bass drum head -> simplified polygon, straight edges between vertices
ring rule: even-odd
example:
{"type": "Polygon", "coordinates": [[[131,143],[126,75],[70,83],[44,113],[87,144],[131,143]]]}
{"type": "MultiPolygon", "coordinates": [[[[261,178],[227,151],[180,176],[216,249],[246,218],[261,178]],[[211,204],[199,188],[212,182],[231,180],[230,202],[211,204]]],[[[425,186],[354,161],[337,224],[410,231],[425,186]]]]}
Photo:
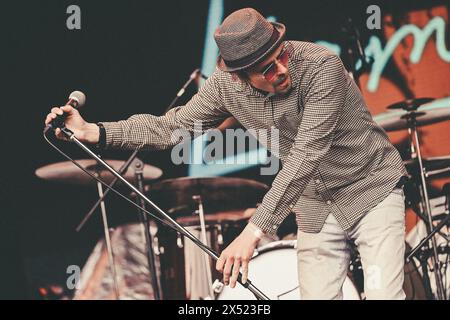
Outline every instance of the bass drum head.
{"type": "MultiPolygon", "coordinates": [[[[259,248],[256,256],[252,258],[249,264],[249,278],[253,284],[272,300],[297,300],[301,299],[298,281],[296,240],[290,241],[275,241],[259,248]]],[[[224,286],[222,291],[217,296],[217,300],[256,300],[255,296],[248,290],[238,284],[233,289],[228,286],[224,286]]],[[[355,286],[349,277],[346,277],[343,287],[343,300],[360,300],[360,296],[355,286]]]]}

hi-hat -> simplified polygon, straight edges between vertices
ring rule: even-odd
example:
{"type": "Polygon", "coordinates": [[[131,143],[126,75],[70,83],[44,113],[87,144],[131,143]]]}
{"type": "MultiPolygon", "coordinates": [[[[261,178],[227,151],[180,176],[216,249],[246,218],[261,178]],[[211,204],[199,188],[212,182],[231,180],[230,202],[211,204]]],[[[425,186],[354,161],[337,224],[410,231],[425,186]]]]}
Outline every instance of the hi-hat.
{"type": "MultiPolygon", "coordinates": [[[[70,184],[83,185],[95,183],[96,181],[82,171],[70,161],[66,161],[47,165],[37,169],[35,172],[36,176],[42,179],[52,181],[70,184]]],[[[88,159],[84,159],[80,160],[76,160],[82,167],[91,173],[98,176],[103,181],[109,184],[115,177],[110,172],[105,169],[94,160],[88,159]]],[[[144,181],[151,181],[159,178],[162,174],[162,170],[156,167],[144,163],[143,173],[144,181]]],[[[120,160],[104,160],[108,164],[118,172],[125,162],[120,160]]],[[[133,183],[135,179],[134,170],[128,166],[128,170],[122,175],[127,181],[133,183]]]]}
{"type": "Polygon", "coordinates": [[[411,111],[416,110],[421,106],[425,104],[429,103],[435,100],[434,98],[430,98],[426,97],[428,98],[421,98],[409,99],[396,103],[393,104],[387,107],[387,109],[401,109],[407,111],[411,111]]]}
{"type": "Polygon", "coordinates": [[[416,120],[416,126],[422,126],[436,123],[448,120],[450,120],[450,106],[444,106],[422,105],[418,103],[429,103],[431,98],[422,98],[420,99],[412,99],[397,103],[388,107],[388,111],[379,114],[373,117],[376,122],[387,131],[393,131],[407,129],[408,127],[406,118],[412,113],[414,113],[416,120]]]}

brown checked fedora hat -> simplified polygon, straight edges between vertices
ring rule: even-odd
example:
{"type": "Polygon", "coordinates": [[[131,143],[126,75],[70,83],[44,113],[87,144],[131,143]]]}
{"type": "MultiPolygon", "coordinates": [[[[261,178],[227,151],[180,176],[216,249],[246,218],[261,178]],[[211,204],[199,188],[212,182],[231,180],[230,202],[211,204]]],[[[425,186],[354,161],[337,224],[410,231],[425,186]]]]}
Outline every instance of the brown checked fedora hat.
{"type": "Polygon", "coordinates": [[[277,48],[284,38],[286,29],[284,25],[280,23],[272,22],[267,21],[261,14],[254,9],[250,8],[245,8],[236,11],[229,15],[215,31],[214,37],[220,51],[220,55],[217,62],[218,67],[224,71],[231,72],[246,69],[256,64],[261,61],[277,48]]]}

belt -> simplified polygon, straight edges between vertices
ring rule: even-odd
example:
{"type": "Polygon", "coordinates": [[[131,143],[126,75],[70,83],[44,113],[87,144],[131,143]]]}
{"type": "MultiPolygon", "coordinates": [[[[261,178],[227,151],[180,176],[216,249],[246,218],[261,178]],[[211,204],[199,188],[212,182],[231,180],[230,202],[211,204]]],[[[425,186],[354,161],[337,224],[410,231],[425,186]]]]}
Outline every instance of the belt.
{"type": "Polygon", "coordinates": [[[397,183],[394,188],[402,188],[408,180],[407,176],[402,176],[397,183]]]}

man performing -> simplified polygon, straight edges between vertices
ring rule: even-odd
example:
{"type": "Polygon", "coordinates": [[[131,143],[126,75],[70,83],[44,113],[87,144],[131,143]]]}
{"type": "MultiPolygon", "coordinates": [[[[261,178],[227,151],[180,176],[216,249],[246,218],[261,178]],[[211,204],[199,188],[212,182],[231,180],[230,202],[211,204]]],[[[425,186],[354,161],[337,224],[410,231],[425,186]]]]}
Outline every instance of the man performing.
{"type": "MultiPolygon", "coordinates": [[[[59,114],[67,113],[65,124],[79,140],[105,148],[160,150],[174,146],[178,142],[171,138],[174,130],[185,129],[194,132],[194,125],[201,123],[203,130],[215,128],[227,118],[233,116],[247,129],[266,130],[270,138],[271,127],[279,130],[278,149],[282,167],[260,205],[241,234],[222,252],[215,268],[223,273],[225,285],[235,286],[240,268],[246,281],[249,262],[262,235],[273,236],[281,223],[291,211],[295,213],[298,226],[298,272],[301,297],[305,299],[342,299],[342,286],[347,274],[350,258],[348,240],[353,240],[360,254],[365,278],[364,291],[367,299],[403,299],[405,211],[402,185],[406,172],[401,158],[384,131],[373,121],[359,89],[346,71],[339,57],[322,46],[311,43],[285,40],[286,27],[282,24],[269,22],[254,9],[246,8],[237,11],[228,16],[214,34],[220,53],[216,70],[186,105],[174,108],[162,116],[143,114],[135,115],[124,121],[95,123],[87,123],[72,106],[54,107],[45,120],[46,125],[59,114]]],[[[56,136],[64,140],[64,135],[57,129],[56,136]]]]}

